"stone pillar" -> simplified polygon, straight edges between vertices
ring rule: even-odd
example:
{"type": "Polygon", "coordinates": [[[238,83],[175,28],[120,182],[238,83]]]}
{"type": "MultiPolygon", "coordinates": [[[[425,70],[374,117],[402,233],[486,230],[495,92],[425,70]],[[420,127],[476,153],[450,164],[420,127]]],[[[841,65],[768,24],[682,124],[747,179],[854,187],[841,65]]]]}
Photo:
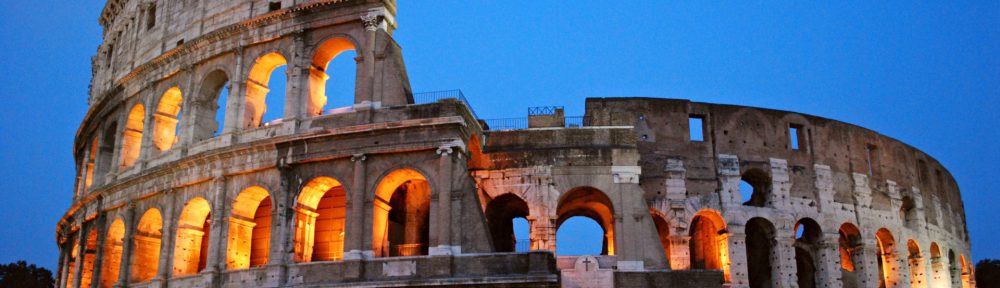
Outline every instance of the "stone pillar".
{"type": "Polygon", "coordinates": [[[927,274],[926,275],[927,268],[925,264],[925,260],[926,258],[921,255],[916,255],[916,257],[910,258],[907,260],[908,264],[910,280],[909,282],[911,288],[923,288],[928,287],[927,274]]]}
{"type": "Polygon", "coordinates": [[[229,92],[227,99],[223,130],[219,134],[231,134],[241,130],[241,126],[244,113],[244,100],[246,96],[246,78],[248,74],[245,70],[244,59],[245,55],[243,46],[239,46],[234,49],[235,66],[234,73],[229,80],[229,92]]]}
{"type": "Polygon", "coordinates": [[[179,117],[180,121],[177,128],[176,135],[178,137],[177,142],[173,145],[171,149],[187,146],[193,142],[193,132],[197,122],[202,119],[196,114],[195,101],[203,95],[198,95],[199,90],[196,90],[194,84],[194,71],[192,65],[187,65],[181,68],[183,73],[182,96],[182,106],[179,117]]]}
{"type": "Polygon", "coordinates": [[[227,241],[225,239],[228,235],[223,231],[228,231],[228,221],[225,221],[225,216],[230,213],[225,210],[227,206],[227,195],[225,187],[225,178],[222,176],[216,176],[212,181],[210,188],[211,192],[209,195],[213,195],[210,219],[209,243],[207,253],[206,266],[202,273],[211,273],[214,280],[218,276],[217,272],[226,270],[225,263],[227,241]]]}
{"type": "MultiPolygon", "coordinates": [[[[107,240],[107,228],[102,229],[98,229],[97,223],[100,223],[101,227],[108,227],[106,216],[104,212],[99,212],[98,218],[94,221],[95,225],[94,229],[98,230],[96,248],[91,276],[91,283],[90,287],[96,288],[100,286],[101,277],[103,272],[104,251],[104,247],[107,240]]],[[[98,200],[99,206],[102,201],[98,200]]]]}
{"type": "Polygon", "coordinates": [[[771,258],[772,262],[773,275],[779,275],[776,279],[778,284],[777,287],[785,287],[798,288],[797,266],[796,259],[794,230],[791,231],[783,229],[784,225],[778,227],[776,235],[775,243],[773,255],[777,257],[771,258]]]}
{"type": "Polygon", "coordinates": [[[832,172],[830,166],[817,164],[814,164],[815,182],[815,186],[817,190],[818,210],[825,215],[833,215],[837,212],[834,206],[834,195],[835,195],[832,172]]]}
{"type": "Polygon", "coordinates": [[[89,162],[90,154],[90,145],[93,145],[93,142],[89,142],[84,151],[83,156],[80,167],[79,172],[77,183],[77,192],[73,200],[79,199],[79,197],[86,196],[89,186],[88,180],[92,180],[87,178],[88,171],[94,168],[89,162]]]}
{"type": "Polygon", "coordinates": [[[87,230],[83,223],[83,219],[86,215],[86,211],[82,209],[77,211],[83,217],[79,217],[79,220],[77,224],[80,228],[77,232],[77,244],[76,242],[77,255],[74,264],[72,279],[73,288],[79,288],[81,282],[85,256],[87,230]]]}
{"type": "Polygon", "coordinates": [[[311,262],[315,240],[315,229],[316,219],[320,214],[305,207],[296,207],[295,224],[294,230],[295,232],[293,244],[294,261],[299,262],[311,262]]]}
{"type": "Polygon", "coordinates": [[[546,250],[555,253],[556,249],[556,226],[557,216],[553,215],[544,215],[534,216],[530,215],[527,217],[530,226],[531,250],[546,250]]]}
{"type": "Polygon", "coordinates": [[[772,186],[769,202],[771,202],[774,208],[783,211],[788,211],[790,206],[790,191],[792,184],[790,179],[786,159],[769,158],[771,173],[772,186]]]}
{"type": "Polygon", "coordinates": [[[719,248],[723,253],[727,253],[728,259],[722,259],[722,263],[724,277],[733,288],[744,287],[749,287],[748,267],[746,249],[746,236],[743,225],[732,225],[726,228],[731,232],[719,236],[719,248]]]}
{"type": "Polygon", "coordinates": [[[880,280],[881,275],[878,274],[878,248],[876,244],[866,242],[850,250],[851,258],[858,262],[855,267],[859,282],[859,287],[877,287],[880,280]]]}
{"type": "MultiPolygon", "coordinates": [[[[61,288],[66,286],[67,275],[69,268],[69,260],[71,253],[71,248],[66,248],[65,246],[72,246],[70,245],[65,245],[61,250],[60,253],[59,267],[56,276],[56,286],[61,288]]],[[[67,238],[67,242],[70,243],[69,241],[67,238]]]]}
{"type": "Polygon", "coordinates": [[[741,178],[740,173],[739,159],[734,155],[718,154],[718,175],[721,186],[720,189],[720,202],[724,213],[728,211],[728,207],[736,207],[741,205],[741,195],[739,189],[739,182],[741,178]]]}
{"type": "Polygon", "coordinates": [[[372,228],[372,214],[368,208],[373,205],[374,192],[369,192],[366,177],[366,166],[365,162],[366,156],[363,154],[357,154],[350,157],[354,165],[353,172],[352,190],[346,191],[347,196],[345,229],[344,260],[369,258],[373,256],[372,243],[372,236],[370,232],[372,228]]]}
{"type": "Polygon", "coordinates": [[[690,236],[670,236],[670,266],[671,270],[687,270],[691,268],[690,259],[690,236]]]}
{"type": "Polygon", "coordinates": [[[817,265],[816,269],[816,281],[820,286],[831,287],[843,287],[841,276],[841,264],[839,238],[839,233],[824,233],[822,243],[818,243],[818,254],[815,260],[817,265]]]}
{"type": "Polygon", "coordinates": [[[436,247],[431,247],[429,251],[429,255],[451,255],[460,254],[461,246],[452,241],[451,229],[452,223],[452,209],[461,207],[452,204],[453,160],[452,155],[454,152],[454,147],[442,146],[437,149],[437,154],[440,155],[438,167],[436,192],[437,196],[437,220],[429,224],[438,229],[431,229],[431,234],[436,232],[437,238],[437,243],[431,242],[431,245],[437,244],[436,247]]]}
{"type": "Polygon", "coordinates": [[[173,257],[177,229],[175,219],[177,218],[174,212],[177,200],[176,193],[172,190],[167,190],[165,196],[171,198],[165,205],[162,217],[163,225],[161,231],[160,248],[156,275],[152,281],[159,282],[165,286],[167,280],[171,277],[173,264],[171,261],[173,257]]]}
{"type": "MultiPolygon", "coordinates": [[[[316,115],[309,115],[307,109],[311,107],[309,88],[306,82],[308,79],[308,67],[311,67],[310,59],[300,55],[312,55],[305,51],[305,32],[302,30],[297,30],[292,33],[293,43],[291,49],[294,55],[287,55],[292,58],[287,60],[287,84],[285,96],[284,119],[284,123],[298,123],[301,119],[310,117],[316,115]]],[[[298,126],[295,124],[288,124],[293,125],[298,126]]]]}
{"type": "Polygon", "coordinates": [[[130,279],[131,271],[132,253],[134,249],[134,240],[136,233],[137,226],[136,211],[134,200],[130,200],[125,212],[124,222],[125,226],[125,233],[123,239],[123,245],[119,270],[119,278],[114,287],[117,288],[126,287],[130,279]]]}

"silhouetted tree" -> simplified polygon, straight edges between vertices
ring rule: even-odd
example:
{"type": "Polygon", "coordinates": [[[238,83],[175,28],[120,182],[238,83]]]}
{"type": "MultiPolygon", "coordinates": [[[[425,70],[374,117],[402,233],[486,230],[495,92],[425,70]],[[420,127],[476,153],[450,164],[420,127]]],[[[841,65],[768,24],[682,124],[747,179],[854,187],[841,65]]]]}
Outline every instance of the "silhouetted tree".
{"type": "Polygon", "coordinates": [[[10,264],[0,265],[0,287],[4,288],[8,287],[41,288],[47,288],[54,287],[54,280],[52,274],[48,269],[31,264],[31,266],[22,260],[10,264]]]}
{"type": "Polygon", "coordinates": [[[1000,287],[1000,260],[994,259],[985,259],[978,262],[975,267],[975,278],[977,287],[1000,287]]]}

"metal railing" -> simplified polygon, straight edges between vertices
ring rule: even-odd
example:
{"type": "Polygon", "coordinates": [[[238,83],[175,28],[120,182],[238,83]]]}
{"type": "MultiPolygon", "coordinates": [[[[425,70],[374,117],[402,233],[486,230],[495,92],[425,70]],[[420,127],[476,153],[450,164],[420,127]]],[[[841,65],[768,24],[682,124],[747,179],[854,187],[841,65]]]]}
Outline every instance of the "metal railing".
{"type": "Polygon", "coordinates": [[[531,246],[530,239],[516,239],[515,242],[515,252],[528,252],[531,250],[531,246]]]}
{"type": "MultiPolygon", "coordinates": [[[[517,117],[515,118],[509,118],[487,119],[482,120],[489,126],[487,130],[494,131],[514,130],[529,129],[529,122],[528,117],[517,117]]],[[[577,128],[590,126],[590,117],[586,116],[566,116],[563,127],[566,128],[577,128]]]]}
{"type": "Polygon", "coordinates": [[[543,115],[555,115],[558,110],[563,110],[564,106],[542,106],[538,107],[528,107],[528,116],[543,115]]]}
{"type": "Polygon", "coordinates": [[[458,89],[446,90],[426,92],[414,93],[413,96],[415,104],[421,104],[434,103],[446,99],[455,99],[464,103],[473,115],[474,118],[479,119],[473,107],[464,95],[462,91],[458,89]]]}

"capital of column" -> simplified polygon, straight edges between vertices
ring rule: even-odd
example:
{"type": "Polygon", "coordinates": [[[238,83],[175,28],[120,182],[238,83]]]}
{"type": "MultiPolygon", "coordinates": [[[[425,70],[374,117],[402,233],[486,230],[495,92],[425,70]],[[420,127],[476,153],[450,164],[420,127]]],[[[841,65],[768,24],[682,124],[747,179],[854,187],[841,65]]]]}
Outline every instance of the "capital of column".
{"type": "Polygon", "coordinates": [[[442,146],[437,149],[436,153],[442,156],[447,156],[453,153],[454,151],[453,147],[451,146],[442,146]]]}
{"type": "Polygon", "coordinates": [[[364,154],[356,154],[352,155],[350,160],[353,162],[362,162],[366,160],[366,155],[364,154]]]}
{"type": "Polygon", "coordinates": [[[374,13],[369,13],[360,17],[364,25],[366,31],[376,31],[381,21],[381,15],[374,13]]]}

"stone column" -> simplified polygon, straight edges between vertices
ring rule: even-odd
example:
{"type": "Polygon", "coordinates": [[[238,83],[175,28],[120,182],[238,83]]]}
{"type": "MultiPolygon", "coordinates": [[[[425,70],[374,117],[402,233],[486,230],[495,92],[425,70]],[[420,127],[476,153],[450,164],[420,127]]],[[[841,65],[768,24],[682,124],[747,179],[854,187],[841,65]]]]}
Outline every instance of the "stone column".
{"type": "Polygon", "coordinates": [[[531,250],[546,250],[555,253],[556,249],[556,228],[555,224],[558,216],[552,215],[545,215],[533,216],[529,215],[527,218],[529,222],[530,228],[531,250]]]}
{"type": "Polygon", "coordinates": [[[718,175],[721,186],[720,193],[720,203],[723,208],[723,213],[727,212],[729,207],[736,207],[741,205],[741,195],[739,189],[739,182],[741,178],[740,174],[739,159],[734,155],[718,154],[718,175]]]}
{"type": "Polygon", "coordinates": [[[357,154],[350,157],[353,164],[353,170],[352,189],[347,191],[345,231],[344,260],[369,258],[373,256],[372,243],[372,236],[370,232],[373,224],[371,219],[372,215],[370,208],[373,204],[374,192],[368,191],[368,186],[366,182],[366,166],[365,162],[366,156],[363,154],[357,154]]]}
{"type": "Polygon", "coordinates": [[[673,270],[687,270],[691,268],[690,257],[690,236],[670,236],[670,268],[673,270]]]}
{"type": "Polygon", "coordinates": [[[226,251],[226,243],[225,239],[228,235],[223,231],[228,231],[228,221],[225,221],[225,215],[229,215],[226,210],[227,195],[225,187],[225,178],[222,176],[216,176],[213,180],[210,187],[211,193],[208,195],[213,195],[210,221],[209,242],[206,262],[206,266],[202,273],[213,273],[213,279],[217,277],[219,271],[226,271],[225,263],[226,251]]]}
{"type": "Polygon", "coordinates": [[[370,13],[360,17],[365,27],[364,40],[364,47],[358,47],[359,61],[358,65],[360,68],[356,76],[359,80],[357,80],[355,105],[361,104],[368,102],[372,105],[380,105],[380,99],[376,99],[374,91],[375,52],[377,30],[379,29],[379,23],[382,16],[375,13],[370,13]]]}
{"type": "Polygon", "coordinates": [[[772,268],[776,275],[780,276],[776,279],[780,287],[798,288],[797,267],[795,249],[794,245],[796,240],[794,236],[795,231],[789,231],[781,228],[786,227],[782,225],[778,227],[775,240],[774,253],[777,259],[772,259],[772,268]]]}
{"type": "MultiPolygon", "coordinates": [[[[312,106],[309,101],[310,97],[309,88],[306,82],[308,79],[308,69],[311,65],[309,57],[304,57],[301,55],[312,55],[305,52],[305,33],[302,29],[292,32],[293,43],[291,49],[294,55],[289,55],[287,72],[287,83],[285,100],[284,123],[292,123],[290,125],[296,126],[301,119],[311,117],[307,111],[312,106]]],[[[322,111],[322,106],[318,109],[322,111]]]]}
{"type": "Polygon", "coordinates": [[[826,165],[814,164],[815,182],[815,186],[817,190],[818,210],[825,215],[832,215],[836,213],[834,205],[834,197],[835,193],[834,188],[832,171],[830,167],[826,165]]]}
{"type": "Polygon", "coordinates": [[[769,158],[771,172],[770,173],[772,181],[771,186],[772,187],[769,202],[771,202],[774,207],[782,211],[788,211],[790,204],[790,191],[792,184],[790,179],[786,159],[769,158]]]}
{"type": "Polygon", "coordinates": [[[429,255],[450,255],[459,254],[461,247],[452,241],[451,233],[452,217],[452,210],[457,205],[452,205],[452,170],[453,162],[452,155],[454,152],[453,147],[443,146],[437,149],[437,154],[440,155],[438,163],[437,184],[436,190],[437,198],[437,219],[429,224],[436,229],[431,229],[431,233],[436,233],[437,243],[431,243],[431,245],[438,244],[434,247],[430,247],[429,255]]]}
{"type": "Polygon", "coordinates": [[[171,277],[172,271],[172,264],[171,260],[173,255],[175,238],[177,229],[175,220],[176,216],[174,212],[177,200],[176,193],[172,190],[167,190],[165,197],[171,199],[166,204],[162,215],[163,227],[161,230],[161,243],[157,271],[153,281],[166,285],[166,281],[171,277]]]}
{"type": "Polygon", "coordinates": [[[196,113],[195,105],[193,105],[200,96],[194,86],[194,71],[192,65],[187,65],[181,68],[184,75],[182,87],[182,107],[180,113],[180,122],[177,127],[176,136],[178,137],[177,142],[173,145],[171,149],[185,147],[193,142],[193,132],[199,117],[195,117],[196,113]]]}
{"type": "Polygon", "coordinates": [[[126,209],[124,220],[125,228],[125,233],[123,239],[123,245],[119,270],[119,278],[114,287],[117,288],[126,287],[130,279],[131,271],[132,253],[134,249],[134,240],[136,232],[137,222],[134,200],[131,199],[126,209]]]}
{"type": "Polygon", "coordinates": [[[77,244],[76,242],[77,255],[74,262],[73,275],[69,276],[73,279],[72,283],[74,288],[79,288],[82,277],[82,273],[85,256],[87,230],[83,222],[86,215],[86,210],[82,209],[77,211],[83,217],[79,217],[77,224],[80,228],[77,232],[77,244]]]}
{"type": "Polygon", "coordinates": [[[245,71],[244,59],[245,55],[243,46],[239,46],[234,49],[235,67],[232,77],[229,81],[230,90],[227,99],[223,131],[219,134],[231,134],[242,130],[243,120],[245,112],[245,107],[244,100],[246,96],[247,80],[247,76],[249,73],[245,71]]]}
{"type": "MultiPolygon", "coordinates": [[[[56,276],[57,287],[65,287],[69,268],[69,260],[71,253],[71,248],[66,248],[65,246],[72,246],[70,245],[66,245],[60,250],[60,264],[56,276]]],[[[67,242],[70,243],[69,241],[67,238],[67,242]]]]}
{"type": "Polygon", "coordinates": [[[722,259],[722,264],[724,276],[728,283],[732,283],[730,287],[749,287],[748,268],[746,249],[746,236],[744,232],[744,227],[734,225],[728,227],[731,232],[719,236],[719,249],[722,249],[723,253],[728,253],[728,259],[722,259]]]}
{"type": "MultiPolygon", "coordinates": [[[[108,227],[106,216],[105,212],[99,212],[98,218],[94,221],[95,225],[94,229],[98,230],[96,248],[91,276],[91,283],[90,287],[96,288],[100,286],[101,277],[103,272],[104,251],[104,247],[107,240],[107,228],[103,229],[98,229],[97,223],[100,223],[101,227],[108,227]]],[[[100,208],[102,200],[99,200],[97,201],[100,208]]]]}
{"type": "Polygon", "coordinates": [[[817,266],[816,277],[816,281],[820,286],[824,285],[827,287],[842,287],[841,270],[841,266],[839,238],[839,233],[824,233],[822,243],[817,244],[819,248],[816,262],[817,266]]]}

